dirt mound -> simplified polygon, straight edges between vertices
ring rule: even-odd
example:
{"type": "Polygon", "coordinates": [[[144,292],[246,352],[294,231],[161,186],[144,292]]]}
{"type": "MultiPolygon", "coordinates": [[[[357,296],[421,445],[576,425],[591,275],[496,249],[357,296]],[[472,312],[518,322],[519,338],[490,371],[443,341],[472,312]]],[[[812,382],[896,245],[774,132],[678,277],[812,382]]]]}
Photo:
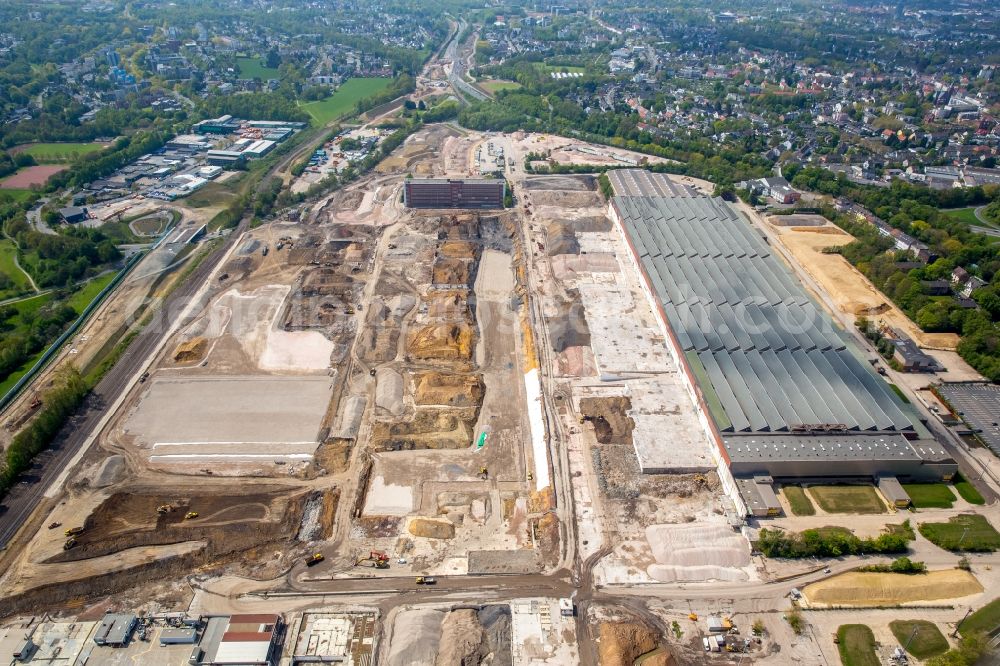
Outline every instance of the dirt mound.
{"type": "Polygon", "coordinates": [[[441,244],[438,250],[439,256],[444,258],[470,260],[475,258],[476,254],[476,248],[471,242],[465,241],[448,241],[441,244]]]}
{"type": "Polygon", "coordinates": [[[424,518],[414,518],[410,522],[407,528],[410,534],[420,537],[439,539],[450,539],[455,537],[455,527],[451,522],[424,518]]]}
{"type": "Polygon", "coordinates": [[[480,405],[483,399],[484,389],[483,383],[480,375],[447,374],[436,372],[427,372],[414,377],[414,402],[419,405],[439,405],[455,407],[463,407],[480,405]]]}
{"type": "Polygon", "coordinates": [[[449,290],[430,293],[426,299],[428,306],[428,317],[433,319],[464,320],[468,318],[468,306],[467,302],[468,292],[464,290],[449,290]]]}
{"type": "Polygon", "coordinates": [[[983,587],[971,573],[957,569],[949,569],[914,575],[888,573],[850,572],[815,583],[804,588],[803,593],[809,603],[823,605],[869,607],[894,605],[912,602],[925,602],[958,598],[983,592],[983,587]]]}
{"type": "Polygon", "coordinates": [[[602,444],[631,444],[634,421],[626,413],[631,407],[631,400],[626,397],[609,397],[605,398],[583,398],[580,402],[580,410],[586,420],[593,424],[598,442],[602,444]]]}
{"type": "Polygon", "coordinates": [[[471,361],[473,349],[473,329],[467,322],[447,324],[434,324],[425,326],[410,333],[407,345],[409,355],[413,358],[422,360],[471,361]]]}
{"type": "Polygon", "coordinates": [[[432,273],[432,283],[435,285],[470,285],[472,276],[471,262],[461,259],[440,259],[435,262],[432,273]]]}
{"type": "Polygon", "coordinates": [[[859,305],[853,308],[854,314],[860,316],[864,316],[868,317],[881,315],[889,311],[892,308],[886,303],[882,303],[876,306],[859,305]]]}
{"type": "Polygon", "coordinates": [[[178,363],[191,363],[199,361],[203,358],[207,349],[207,341],[203,338],[197,337],[190,340],[182,342],[176,348],[173,355],[173,360],[178,363]]]}
{"type": "Polygon", "coordinates": [[[331,475],[346,472],[349,466],[353,440],[341,438],[331,438],[319,446],[314,455],[314,463],[331,475]]]}
{"type": "Polygon", "coordinates": [[[391,451],[425,449],[457,449],[470,447],[473,435],[473,428],[479,411],[478,407],[447,409],[418,409],[411,421],[375,422],[371,435],[372,449],[378,451],[391,451]]]}
{"type": "Polygon", "coordinates": [[[461,609],[449,612],[442,623],[440,643],[436,662],[436,666],[453,666],[457,664],[464,666],[470,666],[482,663],[480,648],[483,642],[483,629],[479,622],[477,611],[470,609],[461,609]]]}
{"type": "Polygon", "coordinates": [[[651,651],[658,646],[658,636],[647,625],[637,622],[602,622],[599,629],[599,665],[604,666],[631,666],[639,656],[651,651]]]}
{"type": "Polygon", "coordinates": [[[589,346],[591,338],[588,324],[585,315],[585,310],[579,299],[579,293],[574,293],[575,298],[571,301],[560,303],[556,314],[546,318],[550,332],[549,337],[553,351],[557,353],[562,352],[571,347],[578,347],[589,346]]]}
{"type": "Polygon", "coordinates": [[[553,256],[567,254],[575,255],[580,253],[580,245],[572,227],[567,223],[561,221],[557,221],[549,225],[546,231],[546,239],[545,243],[547,256],[553,256]]]}

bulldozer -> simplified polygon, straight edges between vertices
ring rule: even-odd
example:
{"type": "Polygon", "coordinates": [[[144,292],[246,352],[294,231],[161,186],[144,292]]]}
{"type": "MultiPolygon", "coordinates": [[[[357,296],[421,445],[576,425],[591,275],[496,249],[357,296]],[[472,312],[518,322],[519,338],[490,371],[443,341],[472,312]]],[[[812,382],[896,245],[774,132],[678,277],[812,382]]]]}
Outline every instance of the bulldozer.
{"type": "Polygon", "coordinates": [[[307,566],[313,566],[325,560],[325,556],[320,553],[315,553],[307,558],[305,562],[307,566]]]}

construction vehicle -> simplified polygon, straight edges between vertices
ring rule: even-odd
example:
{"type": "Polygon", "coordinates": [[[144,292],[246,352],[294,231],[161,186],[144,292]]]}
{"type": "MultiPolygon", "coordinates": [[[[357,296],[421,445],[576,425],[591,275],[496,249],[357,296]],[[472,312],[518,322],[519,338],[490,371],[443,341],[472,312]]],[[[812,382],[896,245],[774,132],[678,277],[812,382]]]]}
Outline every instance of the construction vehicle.
{"type": "Polygon", "coordinates": [[[198,512],[193,511],[189,511],[185,516],[185,520],[189,520],[197,518],[199,516],[198,512]]]}
{"type": "Polygon", "coordinates": [[[325,560],[325,556],[320,553],[315,553],[307,558],[305,562],[307,566],[313,566],[325,560]]]}
{"type": "Polygon", "coordinates": [[[140,376],[139,383],[143,383],[147,380],[149,376],[149,372],[145,372],[140,376]]]}
{"type": "Polygon", "coordinates": [[[355,566],[368,566],[379,569],[385,569],[389,568],[389,559],[386,553],[379,551],[370,551],[369,556],[360,558],[355,562],[355,566]]]}
{"type": "Polygon", "coordinates": [[[64,544],[63,549],[65,550],[69,550],[77,545],[77,540],[71,536],[64,544]]]}
{"type": "Polygon", "coordinates": [[[479,469],[479,476],[484,480],[488,479],[488,471],[487,467],[483,466],[479,469]]]}
{"type": "Polygon", "coordinates": [[[50,524],[49,523],[48,528],[49,530],[55,529],[61,526],[62,522],[54,522],[50,524]]]}
{"type": "Polygon", "coordinates": [[[698,619],[698,614],[691,612],[688,617],[690,621],[697,621],[698,619]]]}
{"type": "Polygon", "coordinates": [[[85,529],[81,526],[71,528],[64,530],[64,535],[67,537],[72,537],[81,534],[85,529]]]}
{"type": "Polygon", "coordinates": [[[42,401],[39,397],[35,397],[29,405],[29,409],[33,410],[37,408],[42,405],[42,401]]]}
{"type": "Polygon", "coordinates": [[[158,506],[156,510],[157,514],[165,514],[173,511],[173,505],[168,504],[158,506]]]}
{"type": "Polygon", "coordinates": [[[420,576],[416,578],[415,583],[418,585],[432,585],[436,584],[436,580],[434,577],[426,576],[420,576]]]}

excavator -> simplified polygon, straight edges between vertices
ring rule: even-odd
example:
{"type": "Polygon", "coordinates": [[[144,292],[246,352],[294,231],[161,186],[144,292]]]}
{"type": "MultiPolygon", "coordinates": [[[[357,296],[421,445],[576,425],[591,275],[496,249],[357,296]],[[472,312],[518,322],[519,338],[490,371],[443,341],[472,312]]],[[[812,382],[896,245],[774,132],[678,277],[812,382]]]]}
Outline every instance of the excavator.
{"type": "Polygon", "coordinates": [[[369,566],[378,569],[385,569],[389,568],[389,559],[387,554],[381,551],[371,551],[368,557],[359,558],[355,563],[355,566],[369,566]]]}

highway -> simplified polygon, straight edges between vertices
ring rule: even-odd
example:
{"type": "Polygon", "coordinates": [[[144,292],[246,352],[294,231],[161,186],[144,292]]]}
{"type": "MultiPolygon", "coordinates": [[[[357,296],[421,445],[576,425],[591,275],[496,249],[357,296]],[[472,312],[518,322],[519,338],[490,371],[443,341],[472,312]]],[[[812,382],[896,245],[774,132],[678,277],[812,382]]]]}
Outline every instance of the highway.
{"type": "Polygon", "coordinates": [[[462,18],[455,32],[455,36],[451,40],[445,50],[445,60],[451,60],[451,66],[448,75],[449,82],[456,91],[479,101],[485,101],[491,99],[486,93],[466,82],[464,78],[467,68],[466,64],[457,52],[459,45],[458,38],[466,28],[466,22],[462,18]]]}

